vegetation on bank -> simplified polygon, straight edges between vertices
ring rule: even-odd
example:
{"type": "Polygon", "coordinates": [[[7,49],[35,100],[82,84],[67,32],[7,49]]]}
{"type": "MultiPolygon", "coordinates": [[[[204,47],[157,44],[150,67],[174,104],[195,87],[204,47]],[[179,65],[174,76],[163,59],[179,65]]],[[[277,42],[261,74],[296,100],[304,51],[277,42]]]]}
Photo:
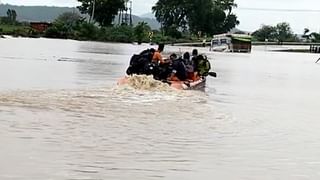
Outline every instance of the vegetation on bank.
{"type": "Polygon", "coordinates": [[[136,26],[127,25],[127,24],[108,26],[99,26],[93,23],[89,23],[85,18],[78,14],[73,12],[67,12],[60,15],[51,25],[45,32],[38,32],[30,27],[30,24],[25,22],[22,23],[15,20],[11,21],[0,21],[0,35],[7,35],[27,37],[37,37],[60,38],[65,39],[86,40],[129,43],[133,42],[144,43],[157,43],[162,42],[166,43],[189,42],[193,42],[198,40],[196,36],[193,36],[189,34],[184,34],[181,38],[177,38],[169,36],[165,36],[162,31],[158,30],[151,30],[147,23],[143,22],[138,23],[136,26]]]}
{"type": "Polygon", "coordinates": [[[79,15],[72,13],[64,13],[57,18],[47,30],[43,35],[43,36],[51,38],[64,38],[82,40],[106,41],[109,42],[120,42],[127,43],[136,42],[140,43],[147,42],[155,42],[153,43],[164,42],[169,43],[183,41],[193,41],[193,39],[189,37],[186,37],[182,39],[178,39],[168,36],[164,36],[161,31],[153,30],[144,22],[142,22],[135,26],[131,26],[125,24],[113,26],[98,26],[92,23],[88,22],[79,15]],[[191,40],[186,40],[189,38],[191,40]]]}
{"type": "MultiPolygon", "coordinates": [[[[144,22],[140,22],[134,26],[126,22],[119,24],[115,24],[115,18],[118,12],[129,10],[125,0],[78,0],[81,4],[78,8],[82,15],[78,14],[77,11],[63,13],[52,22],[50,27],[45,32],[39,32],[31,28],[29,23],[25,22],[18,22],[17,18],[20,14],[13,9],[7,9],[7,16],[0,17],[0,35],[7,35],[31,37],[65,38],[69,39],[101,41],[132,43],[130,42],[147,43],[157,43],[161,42],[166,43],[195,42],[200,42],[204,39],[210,41],[213,34],[226,33],[236,26],[239,22],[236,15],[232,13],[233,8],[237,7],[233,0],[201,0],[201,3],[193,0],[158,0],[152,9],[157,19],[161,23],[162,28],[158,30],[152,30],[148,24],[144,22]]],[[[271,42],[275,42],[279,43],[286,42],[320,42],[320,34],[305,29],[302,38],[294,34],[289,24],[284,22],[276,25],[277,26],[264,25],[252,34],[254,41],[271,42]]]]}
{"type": "MultiPolygon", "coordinates": [[[[136,41],[140,43],[145,42],[163,42],[168,43],[196,41],[200,41],[205,37],[210,37],[215,33],[228,31],[239,23],[235,14],[232,13],[232,10],[236,5],[233,0],[202,0],[201,3],[191,0],[160,0],[154,5],[153,10],[156,15],[157,20],[162,24],[162,29],[150,31],[151,29],[147,24],[142,22],[133,27],[131,24],[125,23],[118,25],[114,24],[115,17],[119,12],[128,11],[127,0],[78,0],[81,4],[78,8],[81,13],[87,18],[85,19],[75,13],[65,13],[60,16],[53,22],[51,27],[44,34],[32,32],[32,36],[43,36],[53,38],[68,38],[84,40],[88,40],[126,42],[131,42],[136,41]]],[[[17,34],[12,32],[4,32],[6,33],[17,34]]]]}
{"type": "Polygon", "coordinates": [[[4,35],[23,36],[31,36],[33,31],[32,30],[29,26],[29,24],[27,23],[19,22],[16,20],[17,16],[17,15],[16,11],[12,9],[8,9],[7,12],[7,16],[1,17],[0,18],[0,35],[4,35]]]}
{"type": "Polygon", "coordinates": [[[279,23],[275,26],[268,25],[264,25],[259,29],[253,32],[252,35],[255,41],[266,42],[277,42],[280,44],[284,42],[302,42],[319,43],[320,41],[320,33],[312,32],[311,33],[309,29],[305,28],[301,37],[298,37],[298,35],[293,33],[293,32],[289,24],[285,22],[281,22],[283,23],[279,23]]]}

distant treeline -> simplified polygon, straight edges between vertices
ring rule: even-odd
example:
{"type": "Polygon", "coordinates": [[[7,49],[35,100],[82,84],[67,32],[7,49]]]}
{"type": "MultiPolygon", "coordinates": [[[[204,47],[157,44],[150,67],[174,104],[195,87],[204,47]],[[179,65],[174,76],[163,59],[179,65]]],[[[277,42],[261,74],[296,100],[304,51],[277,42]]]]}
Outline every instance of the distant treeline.
{"type": "Polygon", "coordinates": [[[289,23],[283,22],[274,26],[270,25],[262,25],[261,28],[252,33],[253,36],[255,41],[266,42],[277,42],[280,44],[283,42],[312,42],[316,43],[320,42],[320,33],[316,32],[312,32],[307,28],[303,29],[303,34],[299,36],[299,35],[293,33],[292,28],[291,28],[289,23]]]}
{"type": "MultiPolygon", "coordinates": [[[[12,9],[16,11],[17,15],[17,21],[24,21],[29,22],[33,21],[42,22],[53,22],[60,15],[66,12],[73,12],[78,13],[80,14],[79,10],[75,7],[74,8],[64,7],[60,7],[38,6],[18,6],[6,4],[0,4],[0,16],[7,16],[7,11],[8,9],[12,9]]],[[[148,18],[144,18],[133,15],[133,24],[136,25],[140,22],[145,21],[143,22],[147,22],[149,26],[153,29],[158,29],[160,28],[160,24],[154,19],[148,18]]],[[[118,17],[115,18],[115,23],[117,23],[117,21],[118,17]]]]}
{"type": "Polygon", "coordinates": [[[51,22],[55,19],[61,14],[65,12],[74,12],[72,11],[78,12],[77,8],[59,7],[38,6],[16,6],[7,4],[4,4],[0,5],[0,16],[7,16],[7,11],[8,9],[12,9],[16,11],[17,15],[17,20],[20,21],[34,21],[51,22]]]}

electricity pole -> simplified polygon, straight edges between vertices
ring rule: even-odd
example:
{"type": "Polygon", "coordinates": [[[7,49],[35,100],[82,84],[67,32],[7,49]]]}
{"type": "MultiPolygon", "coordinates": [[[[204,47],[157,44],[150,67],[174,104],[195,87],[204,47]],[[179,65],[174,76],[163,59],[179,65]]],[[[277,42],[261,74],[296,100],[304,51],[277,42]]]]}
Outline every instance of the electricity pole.
{"type": "Polygon", "coordinates": [[[130,1],[130,25],[131,27],[133,23],[132,16],[132,1],[130,1]]]}
{"type": "Polygon", "coordinates": [[[94,17],[95,9],[95,1],[97,0],[93,0],[92,9],[92,10],[89,20],[89,24],[90,24],[94,17]]]}

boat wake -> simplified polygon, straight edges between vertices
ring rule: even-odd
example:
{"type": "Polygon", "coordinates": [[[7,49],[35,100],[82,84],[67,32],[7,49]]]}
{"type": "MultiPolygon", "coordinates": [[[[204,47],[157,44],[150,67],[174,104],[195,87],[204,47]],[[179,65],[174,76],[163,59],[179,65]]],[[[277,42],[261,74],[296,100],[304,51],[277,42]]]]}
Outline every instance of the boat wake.
{"type": "Polygon", "coordinates": [[[141,90],[156,91],[173,91],[175,90],[168,85],[170,84],[164,83],[154,79],[152,76],[143,75],[139,75],[133,74],[135,75],[129,76],[126,78],[127,82],[126,85],[131,87],[135,89],[141,90]]]}
{"type": "Polygon", "coordinates": [[[80,89],[48,90],[21,90],[4,92],[0,92],[0,107],[16,107],[36,109],[44,109],[51,110],[68,111],[82,113],[94,113],[99,114],[102,112],[108,112],[117,109],[132,109],[132,106],[152,106],[156,107],[172,103],[177,104],[204,102],[207,98],[206,94],[202,92],[182,91],[175,90],[164,83],[158,82],[146,76],[133,76],[129,81],[129,85],[117,86],[112,88],[100,87],[96,88],[80,89]]]}

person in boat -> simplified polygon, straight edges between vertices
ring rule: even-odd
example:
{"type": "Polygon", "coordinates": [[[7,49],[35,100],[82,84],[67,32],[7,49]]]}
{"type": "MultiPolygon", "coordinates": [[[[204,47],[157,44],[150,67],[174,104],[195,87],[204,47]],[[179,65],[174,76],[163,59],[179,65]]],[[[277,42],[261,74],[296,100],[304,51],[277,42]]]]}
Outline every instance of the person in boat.
{"type": "Polygon", "coordinates": [[[183,61],[185,65],[187,73],[187,79],[192,80],[194,79],[194,66],[190,56],[189,52],[185,52],[183,55],[183,61]]]}
{"type": "Polygon", "coordinates": [[[194,81],[198,80],[200,77],[197,71],[198,59],[198,51],[197,49],[193,49],[192,54],[190,60],[190,64],[192,68],[192,72],[190,71],[189,75],[188,73],[188,78],[194,81]]]}
{"type": "Polygon", "coordinates": [[[159,44],[158,47],[157,52],[156,50],[152,58],[152,62],[157,64],[161,64],[165,63],[165,61],[162,56],[161,53],[163,52],[164,48],[164,44],[159,44]]]}
{"type": "Polygon", "coordinates": [[[183,55],[183,61],[185,65],[187,65],[191,63],[190,55],[189,52],[185,52],[183,55]]]}
{"type": "Polygon", "coordinates": [[[194,67],[194,69],[197,69],[196,65],[199,64],[197,62],[198,58],[197,60],[198,52],[198,50],[197,49],[193,49],[191,58],[191,62],[194,67]]]}
{"type": "Polygon", "coordinates": [[[151,48],[152,49],[147,49],[138,54],[135,54],[131,57],[130,61],[129,66],[126,72],[128,75],[137,74],[145,74],[149,75],[152,74],[152,67],[153,67],[152,63],[152,59],[155,52],[155,49],[151,48]]]}
{"type": "Polygon", "coordinates": [[[187,72],[186,67],[184,63],[182,58],[180,57],[179,59],[175,53],[174,53],[172,54],[171,54],[169,59],[171,70],[171,72],[167,80],[172,81],[183,81],[187,80],[187,72]]]}
{"type": "Polygon", "coordinates": [[[196,63],[197,61],[197,66],[196,64],[197,69],[194,70],[197,72],[197,76],[202,77],[202,78],[208,76],[209,74],[210,68],[211,70],[211,65],[209,61],[205,55],[198,55],[197,58],[196,63]]]}
{"type": "Polygon", "coordinates": [[[194,69],[193,70],[193,76],[190,72],[189,78],[193,80],[194,81],[204,77],[208,76],[209,72],[211,68],[211,65],[209,61],[205,55],[200,55],[199,56],[197,48],[192,51],[192,56],[191,61],[194,69]]]}

